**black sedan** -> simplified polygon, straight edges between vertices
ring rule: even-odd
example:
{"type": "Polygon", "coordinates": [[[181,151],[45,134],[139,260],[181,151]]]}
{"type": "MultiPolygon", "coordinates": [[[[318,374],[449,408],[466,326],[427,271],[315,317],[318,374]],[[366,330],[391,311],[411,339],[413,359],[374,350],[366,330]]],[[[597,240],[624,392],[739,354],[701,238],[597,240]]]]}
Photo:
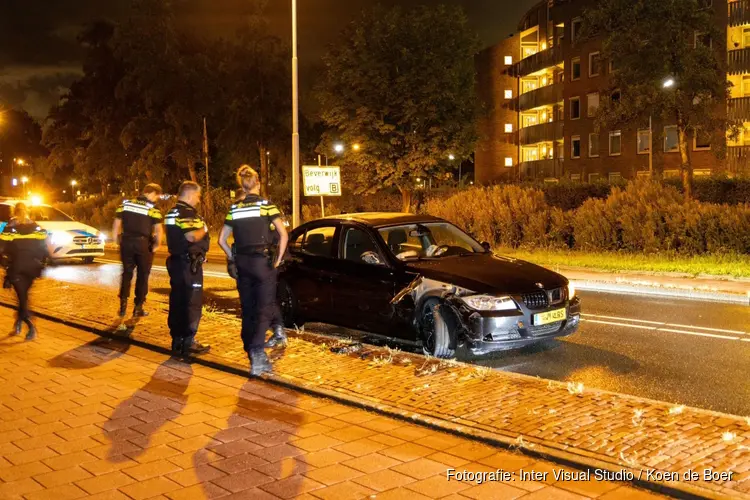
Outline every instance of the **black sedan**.
{"type": "Polygon", "coordinates": [[[430,216],[392,213],[360,213],[324,218],[303,225],[291,232],[288,257],[280,270],[279,297],[286,327],[302,326],[306,322],[321,322],[373,333],[421,345],[425,353],[442,358],[453,358],[458,345],[465,345],[476,354],[513,348],[573,334],[579,326],[580,302],[572,285],[561,275],[531,263],[494,255],[486,242],[481,244],[448,221],[430,216]]]}

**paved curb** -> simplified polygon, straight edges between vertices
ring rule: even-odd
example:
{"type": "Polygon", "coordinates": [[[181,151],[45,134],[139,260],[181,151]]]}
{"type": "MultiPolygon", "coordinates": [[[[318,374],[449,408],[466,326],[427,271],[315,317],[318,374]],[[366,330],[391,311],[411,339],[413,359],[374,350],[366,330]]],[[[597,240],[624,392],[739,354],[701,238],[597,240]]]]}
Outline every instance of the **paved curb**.
{"type": "MultiPolygon", "coordinates": [[[[672,483],[646,480],[642,478],[643,471],[614,462],[604,461],[583,450],[578,449],[575,454],[567,451],[568,446],[560,446],[552,442],[538,443],[524,443],[510,435],[492,432],[473,427],[456,426],[456,422],[401,409],[381,402],[376,399],[323,388],[310,383],[296,382],[291,378],[273,375],[265,375],[261,379],[278,386],[298,391],[308,395],[326,398],[345,405],[373,412],[380,415],[423,426],[504,449],[518,451],[526,455],[582,470],[592,471],[598,469],[618,473],[630,473],[633,477],[620,482],[630,484],[662,494],[684,499],[711,499],[750,498],[750,496],[739,492],[733,495],[727,495],[685,482],[672,483]]],[[[36,307],[33,314],[46,320],[63,324],[107,338],[125,340],[134,345],[168,355],[169,350],[157,344],[122,336],[112,332],[107,326],[95,321],[88,324],[73,316],[63,317],[58,313],[39,311],[36,307]]],[[[234,375],[247,376],[247,368],[210,354],[199,358],[191,358],[191,362],[234,375]]],[[[0,300],[0,307],[15,308],[14,304],[0,300]]],[[[712,414],[718,413],[700,410],[712,414]]]]}

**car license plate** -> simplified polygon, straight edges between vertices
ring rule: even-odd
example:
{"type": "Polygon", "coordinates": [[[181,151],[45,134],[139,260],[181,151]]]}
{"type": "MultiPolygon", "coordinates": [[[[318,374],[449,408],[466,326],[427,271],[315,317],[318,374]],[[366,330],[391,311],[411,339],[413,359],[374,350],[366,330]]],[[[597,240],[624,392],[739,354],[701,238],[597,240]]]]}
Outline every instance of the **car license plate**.
{"type": "Polygon", "coordinates": [[[535,314],[533,318],[533,323],[535,326],[539,326],[548,324],[560,321],[564,321],[567,317],[567,312],[565,308],[546,312],[545,313],[535,314]]]}
{"type": "Polygon", "coordinates": [[[82,249],[96,249],[100,248],[100,245],[94,244],[85,244],[87,245],[82,245],[82,249]]]}

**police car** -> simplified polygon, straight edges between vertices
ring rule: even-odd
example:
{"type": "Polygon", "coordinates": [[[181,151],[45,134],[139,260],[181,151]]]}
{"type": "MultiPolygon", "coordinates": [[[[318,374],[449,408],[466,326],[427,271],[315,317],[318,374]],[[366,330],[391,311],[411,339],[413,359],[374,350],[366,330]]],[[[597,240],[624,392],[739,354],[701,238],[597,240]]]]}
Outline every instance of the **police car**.
{"type": "MultiPolygon", "coordinates": [[[[96,257],[104,256],[106,236],[98,230],[82,223],[74,221],[71,217],[49,205],[27,202],[30,210],[30,216],[40,227],[48,232],[47,244],[51,260],[80,259],[85,263],[92,263],[96,257]]],[[[24,200],[12,199],[0,199],[0,232],[11,218],[15,204],[24,200]]]]}

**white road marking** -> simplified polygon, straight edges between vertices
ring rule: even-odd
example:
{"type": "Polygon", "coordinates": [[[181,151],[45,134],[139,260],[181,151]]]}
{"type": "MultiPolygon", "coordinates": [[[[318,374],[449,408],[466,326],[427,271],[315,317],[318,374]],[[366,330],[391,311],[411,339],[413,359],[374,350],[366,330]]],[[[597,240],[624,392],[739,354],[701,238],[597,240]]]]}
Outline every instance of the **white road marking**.
{"type": "MultiPolygon", "coordinates": [[[[216,271],[208,271],[204,270],[204,276],[227,279],[233,279],[225,273],[221,273],[216,271]]],[[[97,262],[101,263],[110,264],[114,264],[121,265],[121,262],[112,260],[98,258],[97,262]]],[[[151,271],[165,272],[166,274],[167,270],[166,267],[162,266],[153,266],[151,271]]]]}
{"type": "MultiPolygon", "coordinates": [[[[692,330],[700,330],[709,332],[730,334],[739,335],[750,335],[750,333],[742,331],[721,329],[689,325],[668,323],[664,322],[650,321],[628,318],[589,314],[585,314],[581,316],[588,318],[588,317],[597,318],[620,321],[632,323],[641,323],[655,325],[662,327],[668,327],[692,330]]],[[[667,331],[667,329],[659,328],[660,330],[667,331]]]]}
{"type": "MultiPolygon", "coordinates": [[[[668,324],[662,323],[658,326],[648,326],[630,323],[605,321],[590,319],[582,316],[581,321],[598,324],[653,331],[656,332],[664,332],[687,335],[696,336],[726,340],[737,340],[750,342],[750,338],[743,338],[723,335],[719,335],[697,331],[680,330],[671,328],[663,328],[662,326],[669,326],[668,324]]],[[[684,326],[684,328],[695,329],[703,329],[702,327],[684,326]]],[[[629,320],[625,319],[625,321],[632,321],[636,322],[640,320],[629,320]]],[[[746,335],[744,332],[737,332],[741,334],[746,335]]]]}

